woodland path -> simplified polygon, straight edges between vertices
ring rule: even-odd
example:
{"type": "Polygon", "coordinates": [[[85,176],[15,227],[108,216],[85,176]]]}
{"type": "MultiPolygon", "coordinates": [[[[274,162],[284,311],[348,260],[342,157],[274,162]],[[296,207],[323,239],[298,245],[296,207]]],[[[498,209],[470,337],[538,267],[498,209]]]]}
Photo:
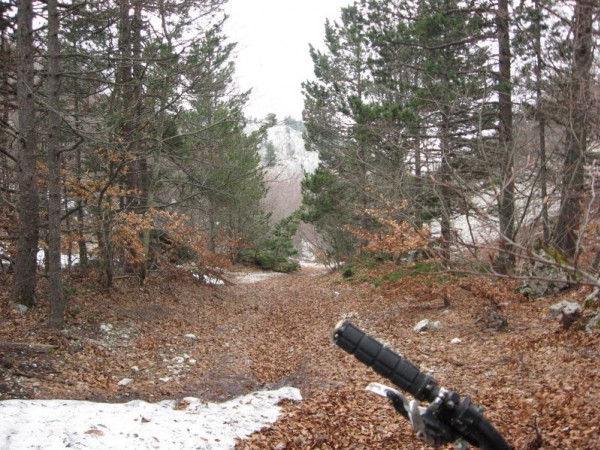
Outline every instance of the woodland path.
{"type": "Polygon", "coordinates": [[[422,445],[386,402],[363,392],[369,381],[386,382],[330,343],[329,332],[341,318],[349,319],[436,377],[440,384],[472,396],[475,402],[486,406],[486,415],[519,448],[600,449],[599,404],[600,364],[598,335],[559,330],[557,324],[546,320],[547,307],[558,298],[529,301],[513,293],[513,286],[485,280],[456,279],[442,286],[427,278],[417,280],[410,277],[377,288],[366,282],[349,282],[322,269],[306,268],[295,274],[269,276],[239,272],[226,274],[227,284],[212,286],[197,282],[190,276],[152,279],[142,288],[123,282],[111,294],[81,293],[72,297],[67,332],[54,335],[44,327],[45,307],[25,315],[4,308],[0,333],[1,342],[31,342],[58,347],[52,352],[0,350],[0,398],[64,398],[112,401],[177,399],[190,396],[219,401],[260,389],[293,386],[301,389],[304,401],[287,403],[282,417],[273,428],[257,433],[237,446],[244,449],[287,448],[422,449],[422,445]],[[424,318],[442,321],[442,329],[434,333],[415,333],[411,327],[424,318]],[[508,319],[508,326],[498,330],[487,318],[495,310],[508,319]],[[540,447],[535,442],[539,433],[543,439],[540,447]]]}

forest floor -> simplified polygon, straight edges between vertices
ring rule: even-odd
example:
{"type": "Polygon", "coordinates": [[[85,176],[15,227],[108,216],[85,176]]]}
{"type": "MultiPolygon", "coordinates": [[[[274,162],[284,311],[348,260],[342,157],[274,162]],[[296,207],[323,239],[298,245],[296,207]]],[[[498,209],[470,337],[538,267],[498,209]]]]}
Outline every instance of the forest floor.
{"type": "Polygon", "coordinates": [[[486,415],[517,449],[599,449],[600,439],[600,334],[588,334],[575,327],[564,331],[558,322],[547,318],[548,307],[564,298],[582,303],[590,289],[573,290],[556,297],[529,300],[515,293],[514,284],[486,279],[410,276],[376,286],[366,281],[348,281],[321,268],[307,267],[297,273],[270,277],[241,270],[225,273],[226,284],[211,286],[197,281],[188,274],[154,276],[141,288],[129,280],[120,280],[110,294],[96,291],[82,281],[71,291],[66,330],[57,334],[46,327],[47,307],[44,302],[32,312],[20,313],[9,307],[6,292],[0,292],[0,398],[71,399],[118,402],[140,399],[153,402],[190,396],[220,402],[259,389],[293,386],[301,389],[303,401],[284,401],[284,412],[272,428],[267,428],[236,444],[238,449],[423,449],[407,422],[395,413],[386,401],[363,390],[371,380],[390,384],[331,343],[329,334],[339,319],[348,319],[433,375],[440,385],[472,397],[474,402],[485,407],[486,415]],[[439,320],[443,326],[438,331],[418,333],[412,329],[421,319],[439,320]]]}

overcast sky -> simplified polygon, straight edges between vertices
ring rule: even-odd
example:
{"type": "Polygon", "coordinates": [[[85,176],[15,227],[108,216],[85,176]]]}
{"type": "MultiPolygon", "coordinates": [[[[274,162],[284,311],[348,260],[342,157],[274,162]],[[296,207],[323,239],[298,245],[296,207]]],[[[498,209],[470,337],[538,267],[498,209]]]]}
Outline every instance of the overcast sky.
{"type": "Polygon", "coordinates": [[[244,90],[252,88],[253,92],[247,111],[248,116],[262,118],[272,112],[281,120],[288,115],[300,120],[303,104],[300,83],[313,77],[313,67],[308,51],[310,43],[319,48],[323,47],[324,27],[325,19],[338,20],[341,7],[349,5],[353,0],[230,0],[225,8],[229,18],[225,31],[232,41],[237,42],[236,67],[238,85],[244,90]]]}

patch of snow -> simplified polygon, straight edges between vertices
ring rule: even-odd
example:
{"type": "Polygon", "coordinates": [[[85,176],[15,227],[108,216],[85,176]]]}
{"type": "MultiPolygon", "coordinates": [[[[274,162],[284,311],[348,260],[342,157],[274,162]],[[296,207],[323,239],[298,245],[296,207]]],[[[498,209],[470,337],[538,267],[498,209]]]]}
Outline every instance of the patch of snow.
{"type": "MultiPolygon", "coordinates": [[[[39,249],[37,255],[37,265],[40,267],[45,267],[45,252],[43,249],[39,249]]],[[[61,253],[61,268],[65,268],[69,267],[69,256],[61,253]]],[[[70,260],[70,265],[75,265],[79,264],[79,256],[76,254],[72,254],[70,260]]]]}
{"type": "Polygon", "coordinates": [[[298,262],[301,268],[316,270],[321,272],[325,272],[329,270],[328,269],[326,265],[322,263],[314,261],[299,260],[298,262]]]}
{"type": "Polygon", "coordinates": [[[234,277],[237,283],[242,284],[251,284],[266,280],[275,277],[284,275],[283,273],[275,272],[250,272],[246,273],[237,273],[233,274],[234,277]]]}
{"type": "Polygon", "coordinates": [[[38,449],[55,450],[67,448],[78,449],[165,449],[169,450],[202,449],[217,450],[234,449],[236,438],[243,438],[258,430],[275,422],[282,409],[276,405],[283,399],[301,400],[299,389],[285,387],[277,390],[255,392],[221,404],[204,402],[196,398],[186,398],[183,403],[185,407],[181,410],[180,403],[170,400],[157,403],[149,403],[137,400],[122,404],[111,404],[69,400],[12,400],[0,401],[0,448],[13,450],[38,449]]]}
{"type": "Polygon", "coordinates": [[[210,285],[223,285],[224,281],[216,277],[204,274],[202,275],[198,273],[194,272],[193,274],[192,272],[193,277],[197,280],[202,281],[210,285]]]}
{"type": "Polygon", "coordinates": [[[207,284],[214,285],[223,285],[224,283],[224,281],[216,277],[207,275],[204,275],[204,280],[207,284]]]}
{"type": "Polygon", "coordinates": [[[298,246],[298,253],[301,260],[308,262],[315,263],[317,262],[315,253],[316,247],[314,244],[305,238],[303,238],[298,246]]]}

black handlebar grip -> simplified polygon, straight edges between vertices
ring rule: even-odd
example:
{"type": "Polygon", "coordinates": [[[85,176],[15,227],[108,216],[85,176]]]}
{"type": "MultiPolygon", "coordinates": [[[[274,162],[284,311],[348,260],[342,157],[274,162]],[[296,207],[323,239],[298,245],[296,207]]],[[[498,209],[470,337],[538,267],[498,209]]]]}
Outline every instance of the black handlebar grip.
{"type": "Polygon", "coordinates": [[[403,390],[413,395],[416,399],[431,402],[438,396],[440,389],[433,378],[423,373],[415,366],[376,340],[368,336],[361,330],[347,321],[341,321],[335,328],[333,332],[333,341],[345,351],[353,355],[360,361],[368,366],[403,390]]]}

